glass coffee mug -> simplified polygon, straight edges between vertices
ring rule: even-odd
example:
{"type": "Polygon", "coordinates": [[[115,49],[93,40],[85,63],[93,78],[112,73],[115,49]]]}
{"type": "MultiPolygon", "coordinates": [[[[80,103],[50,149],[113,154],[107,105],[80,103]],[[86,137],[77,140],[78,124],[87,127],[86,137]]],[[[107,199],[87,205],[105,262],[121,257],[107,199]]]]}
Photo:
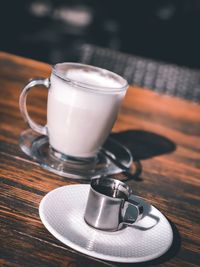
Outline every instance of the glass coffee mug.
{"type": "Polygon", "coordinates": [[[86,165],[90,166],[90,163],[94,163],[98,152],[108,136],[116,120],[120,105],[128,87],[127,81],[118,75],[107,70],[87,65],[75,63],[60,63],[53,66],[50,78],[45,79],[39,78],[31,80],[24,88],[21,93],[19,102],[21,112],[25,121],[26,121],[32,130],[42,135],[48,136],[49,143],[51,150],[55,157],[69,161],[77,165],[86,165]],[[43,126],[38,124],[32,120],[27,111],[26,101],[27,95],[31,88],[38,85],[43,85],[49,89],[48,93],[47,114],[47,125],[43,126]]]}

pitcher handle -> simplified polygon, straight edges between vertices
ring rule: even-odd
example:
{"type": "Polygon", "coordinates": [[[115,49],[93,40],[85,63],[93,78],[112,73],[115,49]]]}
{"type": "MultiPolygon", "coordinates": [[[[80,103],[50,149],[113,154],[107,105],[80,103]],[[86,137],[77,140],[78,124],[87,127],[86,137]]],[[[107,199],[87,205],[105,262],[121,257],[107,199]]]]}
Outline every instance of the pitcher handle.
{"type": "Polygon", "coordinates": [[[121,222],[125,225],[131,226],[132,225],[136,222],[142,218],[143,212],[143,206],[139,203],[131,199],[127,200],[129,201],[125,201],[123,209],[123,222],[121,222]],[[127,209],[130,207],[134,208],[134,214],[128,214],[127,216],[127,209]]]}

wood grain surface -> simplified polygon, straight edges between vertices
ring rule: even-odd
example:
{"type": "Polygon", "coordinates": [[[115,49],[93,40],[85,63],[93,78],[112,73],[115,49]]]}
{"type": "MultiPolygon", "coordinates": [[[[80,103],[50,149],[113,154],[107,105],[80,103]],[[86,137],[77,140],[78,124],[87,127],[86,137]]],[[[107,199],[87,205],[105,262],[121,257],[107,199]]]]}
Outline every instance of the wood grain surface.
{"type": "MultiPolygon", "coordinates": [[[[21,89],[31,77],[48,77],[52,68],[46,64],[1,52],[0,57],[0,178],[1,182],[0,201],[0,266],[67,266],[71,267],[88,266],[200,266],[199,250],[200,246],[199,210],[200,164],[200,106],[191,102],[167,96],[157,94],[147,89],[142,88],[130,87],[124,101],[117,121],[114,127],[112,136],[127,146],[135,158],[141,161],[142,167],[142,172],[139,179],[126,182],[132,187],[135,194],[140,195],[163,212],[173,226],[174,240],[171,248],[166,254],[155,260],[146,263],[136,264],[121,264],[99,260],[82,254],[64,245],[53,237],[45,228],[39,218],[38,209],[40,201],[46,193],[57,187],[78,182],[58,176],[43,169],[35,162],[23,153],[18,146],[18,139],[21,132],[27,128],[19,111],[18,101],[21,89]]],[[[32,90],[28,99],[28,109],[32,117],[39,123],[45,124],[46,118],[46,108],[47,88],[37,87],[32,90]]]]}

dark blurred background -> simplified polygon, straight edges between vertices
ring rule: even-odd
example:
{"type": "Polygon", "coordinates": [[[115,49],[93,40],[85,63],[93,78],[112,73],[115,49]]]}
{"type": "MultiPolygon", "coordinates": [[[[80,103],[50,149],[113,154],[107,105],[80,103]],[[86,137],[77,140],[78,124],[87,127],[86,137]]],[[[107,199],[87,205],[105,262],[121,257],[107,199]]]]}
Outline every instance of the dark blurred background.
{"type": "Polygon", "coordinates": [[[200,16],[200,0],[125,0],[123,1],[111,0],[23,0],[14,1],[8,0],[4,0],[0,2],[0,49],[9,52],[51,63],[62,61],[76,61],[77,53],[82,44],[88,43],[135,55],[177,64],[195,68],[200,68],[200,40],[199,36],[200,16]]]}

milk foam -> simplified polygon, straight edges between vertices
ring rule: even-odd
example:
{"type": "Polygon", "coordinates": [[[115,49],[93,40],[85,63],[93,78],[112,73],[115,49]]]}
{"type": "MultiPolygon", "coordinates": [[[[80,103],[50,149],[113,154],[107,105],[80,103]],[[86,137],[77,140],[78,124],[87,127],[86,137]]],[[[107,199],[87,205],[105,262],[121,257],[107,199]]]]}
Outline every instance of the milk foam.
{"type": "Polygon", "coordinates": [[[98,86],[106,88],[121,88],[122,86],[122,85],[111,77],[106,77],[106,75],[103,75],[103,76],[98,73],[93,71],[87,72],[83,70],[79,70],[71,69],[73,70],[68,70],[63,77],[66,78],[92,86],[98,86]]]}

